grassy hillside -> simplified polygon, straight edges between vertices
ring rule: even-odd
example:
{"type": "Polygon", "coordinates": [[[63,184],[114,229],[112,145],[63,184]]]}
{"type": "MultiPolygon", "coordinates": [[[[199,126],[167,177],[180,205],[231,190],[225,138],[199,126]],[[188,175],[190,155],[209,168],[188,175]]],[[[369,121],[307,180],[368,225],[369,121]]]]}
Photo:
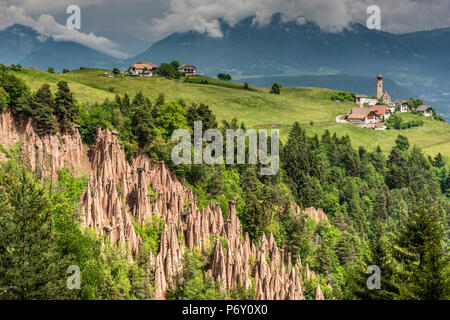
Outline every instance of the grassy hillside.
{"type": "MultiPolygon", "coordinates": [[[[355,146],[363,146],[370,150],[374,149],[379,144],[383,151],[389,151],[399,133],[407,136],[411,144],[417,144],[428,154],[433,155],[441,152],[450,163],[450,125],[442,122],[421,117],[426,125],[405,130],[394,130],[376,131],[359,128],[346,124],[339,124],[335,122],[335,116],[346,113],[354,105],[350,103],[341,103],[333,102],[329,99],[335,90],[313,88],[293,87],[282,88],[281,95],[269,94],[269,88],[260,88],[250,87],[251,90],[243,90],[241,84],[208,78],[209,84],[199,84],[185,83],[181,80],[171,80],[155,78],[133,78],[129,77],[111,78],[102,76],[105,70],[95,69],[73,71],[65,74],[55,74],[34,70],[26,70],[16,74],[24,80],[35,90],[44,82],[50,83],[54,88],[59,80],[68,81],[78,100],[84,102],[101,102],[107,99],[114,99],[115,94],[122,94],[126,92],[131,95],[141,91],[154,100],[160,93],[164,93],[168,100],[183,99],[187,102],[202,102],[208,104],[219,119],[231,120],[234,116],[246,123],[247,127],[251,127],[272,124],[279,124],[282,140],[286,139],[290,126],[296,121],[307,126],[307,133],[312,135],[316,133],[321,134],[327,129],[332,133],[336,132],[339,136],[349,134],[355,146]],[[314,125],[309,125],[312,120],[314,125]]],[[[411,114],[406,114],[402,117],[409,118],[419,117],[411,114]]]]}

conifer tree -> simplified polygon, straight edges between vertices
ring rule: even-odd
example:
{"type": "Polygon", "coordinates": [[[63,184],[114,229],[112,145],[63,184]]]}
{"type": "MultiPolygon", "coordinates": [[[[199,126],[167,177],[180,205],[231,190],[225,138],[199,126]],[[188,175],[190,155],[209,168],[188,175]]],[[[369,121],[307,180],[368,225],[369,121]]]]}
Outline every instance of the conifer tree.
{"type": "Polygon", "coordinates": [[[33,116],[36,122],[36,132],[38,135],[55,134],[57,130],[56,129],[57,127],[55,119],[53,115],[55,103],[54,99],[50,90],[50,86],[47,84],[43,84],[40,88],[32,97],[30,100],[30,106],[33,113],[33,116]]]}
{"type": "Polygon", "coordinates": [[[432,164],[434,164],[432,165],[438,168],[442,168],[446,166],[445,161],[444,161],[441,153],[438,153],[433,160],[432,164]]]}
{"type": "Polygon", "coordinates": [[[331,273],[332,269],[332,263],[330,255],[330,249],[328,245],[324,239],[323,238],[320,246],[317,252],[318,268],[318,270],[321,274],[328,275],[331,273]]]}
{"type": "Polygon", "coordinates": [[[375,224],[375,232],[374,239],[371,240],[370,244],[371,256],[371,260],[367,261],[368,265],[375,265],[379,267],[381,272],[380,278],[381,288],[376,290],[368,290],[370,300],[371,299],[381,299],[385,300],[394,298],[398,294],[398,290],[395,285],[393,279],[395,272],[395,263],[392,257],[391,250],[391,244],[386,234],[386,231],[381,216],[375,224]]]}
{"type": "MultiPolygon", "coordinates": [[[[133,132],[136,136],[140,147],[144,148],[150,145],[154,138],[154,121],[151,112],[151,106],[143,101],[144,104],[134,109],[135,110],[133,114],[132,119],[133,132]]],[[[139,93],[136,97],[139,99],[139,102],[136,100],[132,102],[135,107],[137,105],[134,103],[141,103],[142,101],[140,97],[138,97],[139,93]]]]}
{"type": "Polygon", "coordinates": [[[8,166],[0,170],[0,231],[0,299],[59,299],[67,297],[70,293],[66,286],[67,277],[65,270],[67,262],[58,252],[55,235],[53,231],[52,208],[43,187],[39,185],[25,167],[8,166]]]}
{"type": "Polygon", "coordinates": [[[268,212],[265,212],[264,208],[260,200],[262,196],[259,189],[259,182],[257,178],[255,167],[252,166],[245,169],[241,182],[245,197],[245,205],[243,215],[243,223],[245,227],[244,231],[249,233],[249,236],[253,239],[258,239],[259,237],[265,229],[270,220],[269,219],[268,212]]]}
{"type": "Polygon", "coordinates": [[[285,177],[295,199],[299,204],[304,205],[301,200],[303,196],[303,191],[302,185],[310,185],[310,182],[308,178],[308,174],[310,170],[310,166],[308,156],[308,146],[307,146],[305,133],[298,122],[296,122],[290,131],[287,143],[286,144],[283,149],[282,156],[284,160],[282,165],[286,174],[285,177]]]}
{"type": "Polygon", "coordinates": [[[63,81],[57,83],[58,89],[55,95],[55,114],[58,118],[60,126],[61,132],[66,133],[73,134],[73,129],[72,124],[76,119],[78,115],[78,108],[75,102],[73,95],[70,90],[67,82],[63,81]]]}
{"type": "Polygon", "coordinates": [[[402,228],[396,238],[394,256],[399,266],[399,271],[396,276],[396,281],[399,288],[399,297],[403,299],[419,299],[428,300],[449,299],[449,259],[447,250],[444,244],[444,233],[442,219],[442,210],[435,199],[427,199],[426,195],[422,194],[410,207],[408,219],[403,224],[402,228]]]}

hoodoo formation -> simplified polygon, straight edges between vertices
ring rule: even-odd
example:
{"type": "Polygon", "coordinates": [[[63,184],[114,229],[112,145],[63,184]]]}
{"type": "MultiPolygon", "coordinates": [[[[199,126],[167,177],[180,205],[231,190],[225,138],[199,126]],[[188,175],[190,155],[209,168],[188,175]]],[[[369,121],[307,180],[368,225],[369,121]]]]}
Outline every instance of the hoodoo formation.
{"type": "MultiPolygon", "coordinates": [[[[73,174],[79,174],[83,166],[89,173],[87,188],[81,198],[84,226],[95,228],[99,236],[105,234],[114,242],[128,243],[131,253],[136,253],[142,241],[134,228],[133,221],[146,222],[155,215],[164,220],[159,252],[155,257],[151,253],[149,257],[155,276],[155,298],[164,299],[172,277],[181,272],[184,249],[192,251],[197,247],[201,250],[209,250],[212,246],[212,259],[207,274],[221,285],[221,290],[226,294],[239,284],[248,289],[255,287],[257,299],[304,299],[302,287],[302,274],[309,279],[318,276],[306,265],[304,271],[299,257],[294,261],[283,243],[279,249],[271,233],[268,239],[263,233],[256,247],[248,235],[243,233],[234,202],[229,202],[229,212],[224,215],[219,205],[210,205],[202,210],[198,210],[192,190],[184,186],[163,162],[154,162],[145,153],[139,153],[130,166],[126,159],[124,148],[119,144],[117,133],[109,130],[97,129],[97,139],[88,153],[83,146],[78,131],[73,135],[51,136],[39,137],[34,131],[32,121],[28,122],[22,131],[9,112],[0,114],[0,142],[6,149],[15,143],[22,143],[22,153],[30,160],[31,168],[42,175],[56,175],[58,169],[67,167],[73,174]],[[149,196],[149,187],[156,196],[149,196]],[[219,238],[225,239],[225,245],[219,238]]],[[[305,212],[316,220],[328,220],[321,209],[308,208],[305,212]]],[[[324,299],[319,285],[316,290],[316,299],[324,299]]],[[[294,211],[299,212],[298,206],[294,203],[294,211]]]]}

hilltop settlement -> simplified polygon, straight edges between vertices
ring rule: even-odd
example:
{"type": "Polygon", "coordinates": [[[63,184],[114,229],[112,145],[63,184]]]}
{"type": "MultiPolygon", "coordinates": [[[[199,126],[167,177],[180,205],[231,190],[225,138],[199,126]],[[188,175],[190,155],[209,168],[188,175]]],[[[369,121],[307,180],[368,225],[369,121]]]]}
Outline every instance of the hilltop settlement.
{"type": "MultiPolygon", "coordinates": [[[[385,123],[389,118],[392,115],[396,113],[402,113],[411,111],[413,107],[409,101],[405,100],[400,100],[391,101],[391,97],[387,90],[383,91],[383,76],[380,72],[377,77],[376,88],[377,95],[369,98],[367,95],[362,94],[354,95],[354,103],[359,105],[359,108],[351,108],[345,116],[340,116],[338,122],[347,122],[357,126],[370,129],[382,130],[386,129],[385,123]]],[[[433,109],[431,106],[422,104],[415,109],[415,111],[427,117],[433,116],[433,109]]]]}
{"type": "MultiPolygon", "coordinates": [[[[127,74],[131,76],[148,77],[152,77],[156,75],[158,70],[158,66],[153,63],[149,62],[137,62],[129,67],[126,72],[127,74]]],[[[191,76],[196,75],[196,67],[191,64],[186,63],[184,64],[175,66],[178,72],[182,74],[187,76],[191,76]]]]}

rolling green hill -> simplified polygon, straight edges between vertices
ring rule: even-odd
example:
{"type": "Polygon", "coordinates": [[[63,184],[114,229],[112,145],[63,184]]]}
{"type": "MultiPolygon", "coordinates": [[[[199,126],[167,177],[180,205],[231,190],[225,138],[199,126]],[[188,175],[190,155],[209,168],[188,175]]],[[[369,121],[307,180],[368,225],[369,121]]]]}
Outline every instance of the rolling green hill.
{"type": "MultiPolygon", "coordinates": [[[[41,71],[28,69],[15,74],[27,82],[34,91],[43,83],[49,83],[55,89],[57,81],[66,80],[79,102],[101,102],[107,99],[113,100],[115,95],[127,93],[133,95],[140,90],[151,99],[156,99],[160,93],[164,93],[167,100],[173,100],[184,99],[187,103],[194,102],[208,104],[219,119],[230,120],[235,117],[240,121],[244,121],[247,127],[252,127],[273,124],[279,125],[282,140],[286,140],[290,126],[296,121],[306,126],[308,134],[323,133],[327,128],[333,135],[334,131],[340,136],[348,134],[355,146],[363,146],[371,151],[379,145],[386,152],[391,149],[398,134],[407,136],[411,144],[416,144],[421,147],[426,154],[434,155],[440,152],[450,162],[450,124],[435,120],[421,117],[426,125],[403,130],[392,130],[376,131],[359,128],[346,124],[335,123],[336,116],[346,113],[348,109],[356,105],[349,103],[343,103],[333,102],[328,98],[337,91],[326,89],[299,87],[283,87],[280,95],[269,94],[269,88],[260,88],[250,87],[250,90],[243,90],[241,84],[203,77],[208,80],[208,84],[200,84],[186,83],[181,80],[169,80],[160,78],[104,77],[103,73],[109,70],[93,69],[76,70],[65,74],[52,74],[41,71]],[[311,120],[314,124],[310,125],[311,120]]],[[[403,114],[405,118],[415,118],[420,116],[409,114],[403,114]]]]}

